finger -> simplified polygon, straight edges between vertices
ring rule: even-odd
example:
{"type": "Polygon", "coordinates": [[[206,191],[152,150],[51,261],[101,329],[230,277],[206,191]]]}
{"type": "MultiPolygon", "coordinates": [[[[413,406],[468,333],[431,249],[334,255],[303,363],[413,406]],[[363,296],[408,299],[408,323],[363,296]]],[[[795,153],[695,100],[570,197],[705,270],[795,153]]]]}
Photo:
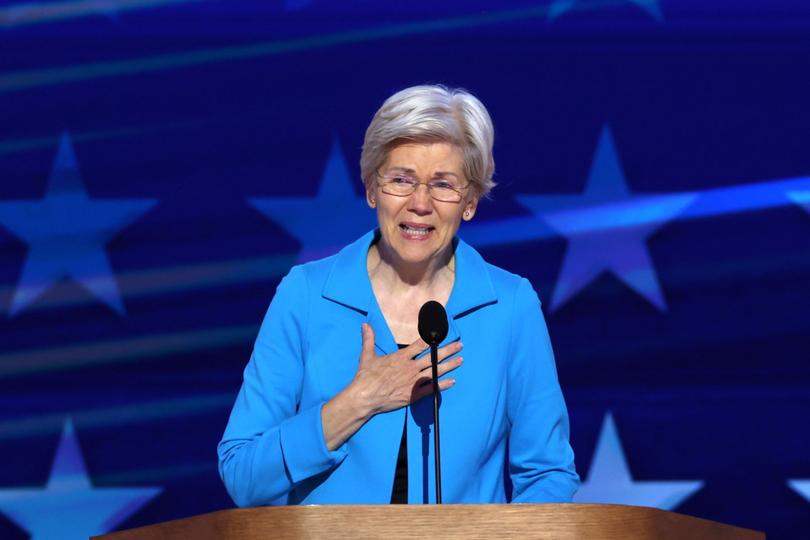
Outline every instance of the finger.
{"type": "Polygon", "coordinates": [[[437,373],[439,377],[440,377],[453,370],[457,369],[463,362],[463,357],[457,357],[452,359],[447,360],[439,364],[437,368],[437,373]]]}
{"type": "Polygon", "coordinates": [[[415,341],[403,349],[403,351],[413,351],[414,355],[423,351],[429,347],[426,341],[420,337],[415,341]]]}
{"type": "MultiPolygon", "coordinates": [[[[463,357],[456,357],[451,359],[447,359],[439,363],[437,367],[437,375],[440,377],[449,372],[459,367],[463,362],[463,357]]],[[[422,373],[430,374],[432,369],[430,361],[426,362],[419,372],[422,373]]]]}
{"type": "Polygon", "coordinates": [[[447,345],[438,350],[438,356],[440,362],[448,357],[461,351],[463,347],[463,343],[461,341],[457,341],[447,345]]]}
{"type": "MultiPolygon", "coordinates": [[[[459,352],[463,348],[463,344],[459,340],[437,350],[440,363],[450,356],[459,352]]],[[[419,364],[418,366],[420,370],[425,369],[431,365],[431,358],[429,353],[418,360],[419,364]]]]}
{"type": "Polygon", "coordinates": [[[370,359],[374,357],[375,336],[372,327],[366,323],[361,324],[362,340],[362,346],[361,361],[365,359],[370,359]]]}
{"type": "MultiPolygon", "coordinates": [[[[432,394],[432,384],[431,380],[414,387],[411,396],[411,403],[415,402],[422,398],[432,394]]],[[[442,391],[446,390],[452,387],[456,384],[456,378],[449,378],[439,381],[439,390],[442,391]]]]}

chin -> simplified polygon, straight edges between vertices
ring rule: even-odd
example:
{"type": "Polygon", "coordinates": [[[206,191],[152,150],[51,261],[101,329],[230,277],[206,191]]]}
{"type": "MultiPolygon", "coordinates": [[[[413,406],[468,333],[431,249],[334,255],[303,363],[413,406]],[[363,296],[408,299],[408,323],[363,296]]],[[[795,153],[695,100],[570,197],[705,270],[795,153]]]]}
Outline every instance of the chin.
{"type": "Polygon", "coordinates": [[[412,264],[424,263],[434,258],[444,251],[444,247],[438,242],[423,242],[418,245],[414,245],[409,242],[404,245],[400,243],[394,247],[398,257],[405,262],[412,264]]]}
{"type": "Polygon", "coordinates": [[[451,243],[441,229],[433,229],[423,237],[415,237],[406,233],[399,227],[393,227],[382,234],[383,239],[396,257],[404,263],[416,265],[428,262],[441,254],[451,243]]]}

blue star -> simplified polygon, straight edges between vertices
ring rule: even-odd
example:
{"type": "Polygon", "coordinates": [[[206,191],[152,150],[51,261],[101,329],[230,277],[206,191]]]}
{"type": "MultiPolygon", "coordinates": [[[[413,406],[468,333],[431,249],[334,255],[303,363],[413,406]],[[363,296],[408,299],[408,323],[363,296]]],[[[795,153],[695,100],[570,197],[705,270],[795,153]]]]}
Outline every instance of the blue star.
{"type": "Polygon", "coordinates": [[[552,20],[569,11],[577,9],[577,4],[583,4],[583,6],[592,9],[598,7],[625,2],[634,4],[642,9],[649,15],[659,22],[663,22],[663,15],[659,4],[659,0],[617,0],[613,2],[600,1],[594,2],[584,2],[581,0],[554,0],[550,6],[548,12],[548,19],[552,20]]]}
{"type": "Polygon", "coordinates": [[[787,482],[790,487],[800,495],[807,501],[810,502],[810,479],[792,479],[787,482]]]}
{"type": "Polygon", "coordinates": [[[69,136],[64,133],[52,169],[46,196],[40,201],[20,200],[0,203],[0,223],[29,245],[29,249],[9,313],[12,317],[28,306],[56,282],[65,277],[71,277],[117,312],[123,315],[124,307],[104,246],[110,239],[154,205],[156,201],[144,199],[92,200],[88,197],[79,174],[76,159],[69,136]]]}
{"type": "Polygon", "coordinates": [[[32,536],[32,540],[45,540],[69,538],[86,538],[111,531],[161,492],[161,488],[148,487],[132,488],[92,488],[72,425],[68,419],[65,423],[48,482],[44,488],[14,488],[0,490],[0,511],[32,536]]]}
{"type": "Polygon", "coordinates": [[[697,194],[685,193],[650,195],[634,195],[630,193],[615,148],[609,128],[604,127],[595,153],[584,195],[517,195],[518,201],[538,216],[555,232],[568,238],[569,244],[552,297],[551,310],[555,311],[604,272],[610,272],[663,312],[667,307],[646,244],[646,239],[664,224],[680,213],[697,198],[697,194]]]}
{"type": "Polygon", "coordinates": [[[787,193],[790,199],[809,213],[810,213],[810,191],[792,191],[787,193]]]}
{"type": "Polygon", "coordinates": [[[357,197],[339,142],[335,140],[331,149],[321,180],[319,192],[315,197],[292,197],[250,198],[249,202],[267,217],[280,225],[291,235],[298,239],[302,246],[298,261],[302,262],[331,255],[351,241],[376,226],[375,214],[370,210],[364,197],[357,197]]]}
{"type": "Polygon", "coordinates": [[[634,481],[629,470],[612,415],[607,413],[604,420],[597,445],[587,478],[582,484],[574,499],[575,503],[621,504],[654,507],[666,510],[672,510],[703,486],[703,481],[634,481]]]}

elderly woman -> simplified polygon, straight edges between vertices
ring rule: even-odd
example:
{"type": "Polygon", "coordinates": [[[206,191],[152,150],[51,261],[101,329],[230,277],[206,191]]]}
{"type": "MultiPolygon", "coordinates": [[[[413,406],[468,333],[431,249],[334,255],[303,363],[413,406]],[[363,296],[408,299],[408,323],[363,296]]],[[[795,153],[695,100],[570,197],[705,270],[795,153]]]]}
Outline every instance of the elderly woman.
{"type": "Polygon", "coordinates": [[[352,503],[434,502],[433,425],[429,356],[417,331],[418,310],[429,299],[445,304],[451,330],[439,349],[443,503],[495,503],[508,501],[510,482],[512,502],[570,502],[579,482],[569,441],[568,418],[539,301],[528,281],[491,265],[456,236],[461,222],[473,219],[479,200],[493,188],[493,126],[484,105],[468,92],[437,86],[416,86],[392,95],[376,113],[366,133],[360,164],[368,205],[377,212],[379,226],[332,257],[294,267],[280,284],[263,323],[218,452],[220,476],[237,505],[352,503]]]}

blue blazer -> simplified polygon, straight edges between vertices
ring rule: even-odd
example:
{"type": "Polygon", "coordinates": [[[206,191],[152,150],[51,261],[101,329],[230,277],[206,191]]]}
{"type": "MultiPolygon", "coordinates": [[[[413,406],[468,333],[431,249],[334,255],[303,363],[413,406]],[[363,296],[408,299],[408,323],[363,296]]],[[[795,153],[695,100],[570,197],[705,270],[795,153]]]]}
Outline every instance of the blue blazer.
{"type": "MultiPolygon", "coordinates": [[[[432,397],[423,398],[407,407],[376,415],[334,452],[327,449],[322,429],[321,406],[353,381],[361,350],[361,323],[373,326],[379,356],[398,350],[373,293],[366,269],[367,252],[377,233],[370,232],[332,257],[294,267],[280,283],[262,325],[238,395],[218,451],[220,476],[237,506],[348,503],[378,504],[389,503],[403,425],[407,430],[409,503],[434,503],[433,426],[432,397]]],[[[441,394],[442,489],[444,503],[498,503],[507,501],[505,477],[511,478],[513,502],[570,502],[579,482],[569,441],[568,416],[557,378],[553,355],[537,295],[525,279],[486,263],[474,249],[458,239],[455,244],[455,283],[446,307],[451,331],[443,344],[462,339],[464,364],[452,372],[457,385],[441,394]]]]}

